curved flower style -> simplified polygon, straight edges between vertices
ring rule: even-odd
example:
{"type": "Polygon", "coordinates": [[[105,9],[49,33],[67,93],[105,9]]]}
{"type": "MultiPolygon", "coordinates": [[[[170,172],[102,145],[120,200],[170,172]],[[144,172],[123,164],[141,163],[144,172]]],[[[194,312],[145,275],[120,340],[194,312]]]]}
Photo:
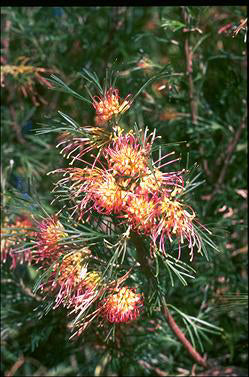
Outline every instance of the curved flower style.
{"type": "Polygon", "coordinates": [[[37,241],[36,240],[37,249],[35,253],[34,258],[37,262],[50,263],[56,260],[61,253],[61,248],[59,244],[60,240],[68,236],[63,226],[58,219],[56,215],[43,220],[39,225],[40,230],[36,233],[37,241]]]}
{"type": "Polygon", "coordinates": [[[77,160],[80,160],[83,155],[92,151],[96,149],[98,151],[98,155],[105,148],[114,140],[118,137],[123,133],[123,129],[117,126],[118,127],[102,128],[104,127],[83,126],[81,129],[85,136],[83,137],[73,137],[67,132],[63,133],[59,140],[59,142],[56,147],[58,148],[62,147],[60,152],[64,157],[68,158],[72,157],[71,165],[77,160]]]}
{"type": "Polygon", "coordinates": [[[74,295],[70,300],[68,308],[69,306],[73,308],[73,312],[77,312],[81,310],[82,314],[98,297],[99,293],[98,289],[97,289],[102,280],[102,275],[100,272],[96,271],[90,271],[85,274],[84,279],[82,279],[79,285],[77,290],[74,295]]]}
{"type": "Polygon", "coordinates": [[[141,294],[135,293],[135,288],[122,287],[124,288],[115,288],[112,293],[102,300],[100,304],[100,308],[102,305],[102,309],[101,313],[104,318],[108,321],[112,323],[120,323],[135,320],[139,317],[141,309],[143,305],[143,300],[141,294]]]}
{"type": "Polygon", "coordinates": [[[10,224],[6,223],[7,230],[0,230],[3,237],[5,233],[9,235],[11,234],[11,238],[7,238],[1,237],[1,262],[5,263],[8,256],[11,256],[12,262],[10,268],[15,269],[18,263],[23,264],[24,262],[30,264],[32,260],[32,253],[30,249],[26,249],[21,251],[15,251],[15,250],[21,242],[26,241],[30,237],[34,236],[36,232],[32,231],[28,232],[29,229],[34,227],[33,223],[28,217],[24,216],[20,216],[16,218],[15,223],[10,224]]]}
{"type": "Polygon", "coordinates": [[[114,88],[110,87],[103,97],[101,97],[97,96],[93,97],[93,105],[96,111],[96,124],[99,125],[103,125],[115,115],[122,113],[128,110],[132,102],[127,99],[131,96],[129,94],[124,100],[120,102],[119,90],[114,88]]]}
{"type": "Polygon", "coordinates": [[[84,283],[87,276],[87,267],[89,259],[91,256],[91,252],[86,246],[82,249],[68,254],[63,257],[62,262],[57,262],[53,267],[53,271],[51,275],[50,274],[49,285],[51,286],[51,290],[59,291],[56,296],[54,308],[55,308],[62,304],[65,306],[70,307],[75,301],[78,296],[83,294],[86,291],[87,283],[84,283]]]}
{"type": "Polygon", "coordinates": [[[70,187],[70,194],[73,199],[78,202],[76,208],[79,214],[79,219],[81,219],[88,211],[93,209],[102,214],[119,213],[123,209],[128,198],[128,193],[119,186],[111,173],[106,170],[97,168],[70,168],[66,169],[60,169],[54,172],[62,172],[68,174],[69,176],[60,180],[57,184],[57,187],[69,181],[72,185],[70,187]]]}
{"type": "Polygon", "coordinates": [[[159,238],[159,249],[165,254],[165,237],[171,241],[173,241],[172,237],[175,236],[179,239],[178,244],[178,259],[180,258],[181,252],[181,245],[186,238],[188,240],[190,251],[190,259],[192,262],[193,256],[193,250],[194,246],[197,246],[199,252],[201,249],[201,240],[199,236],[196,232],[193,223],[196,215],[192,208],[188,207],[192,213],[188,212],[185,205],[178,201],[167,197],[165,195],[160,204],[160,215],[157,226],[155,227],[153,232],[152,239],[155,245],[158,238],[159,238]]]}

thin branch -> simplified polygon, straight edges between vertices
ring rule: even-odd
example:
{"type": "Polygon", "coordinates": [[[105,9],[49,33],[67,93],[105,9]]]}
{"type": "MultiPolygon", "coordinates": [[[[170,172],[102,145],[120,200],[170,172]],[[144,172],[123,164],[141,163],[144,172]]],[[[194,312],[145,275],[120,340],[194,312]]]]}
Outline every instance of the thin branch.
{"type": "Polygon", "coordinates": [[[242,132],[245,127],[246,123],[246,117],[244,117],[239,127],[230,143],[228,145],[225,155],[226,156],[224,160],[222,170],[221,168],[220,174],[215,186],[214,190],[212,194],[212,197],[218,192],[220,187],[223,183],[227,170],[228,167],[231,160],[232,155],[237,144],[240,138],[242,132]]]}
{"type": "Polygon", "coordinates": [[[21,144],[25,144],[26,142],[26,141],[23,137],[21,132],[21,128],[18,123],[17,121],[16,112],[13,106],[10,106],[9,109],[12,117],[12,121],[11,124],[16,134],[16,136],[18,140],[21,144]]]}
{"type": "MultiPolygon", "coordinates": [[[[198,110],[197,103],[194,93],[193,76],[192,78],[193,68],[193,54],[192,47],[190,43],[190,31],[186,32],[185,33],[185,37],[184,46],[186,61],[186,74],[188,78],[189,88],[189,94],[191,113],[192,120],[193,124],[197,124],[197,114],[198,110]]],[[[189,21],[189,17],[186,11],[186,7],[184,5],[182,8],[182,13],[184,20],[185,23],[188,27],[189,21]]]]}
{"type": "MultiPolygon", "coordinates": [[[[169,312],[169,311],[163,300],[161,298],[162,311],[169,325],[169,326],[176,336],[196,362],[204,367],[207,367],[207,361],[199,354],[197,350],[195,350],[191,344],[187,339],[184,334],[178,326],[173,318],[169,312]]],[[[149,263],[149,259],[148,254],[145,249],[142,239],[137,234],[132,234],[131,240],[133,241],[136,247],[138,261],[140,264],[142,272],[144,273],[148,280],[148,281],[153,283],[155,282],[155,278],[151,270],[149,263]]]]}
{"type": "Polygon", "coordinates": [[[234,137],[230,143],[229,142],[228,147],[226,152],[226,156],[224,161],[222,171],[221,169],[220,175],[217,182],[217,186],[219,186],[223,183],[226,172],[231,159],[232,154],[240,138],[242,131],[245,127],[245,118],[244,118],[241,123],[234,137]]]}
{"type": "Polygon", "coordinates": [[[39,375],[43,375],[45,376],[47,372],[47,369],[37,360],[31,357],[24,357],[22,354],[15,362],[11,367],[6,373],[5,376],[7,377],[11,377],[15,375],[15,374],[22,366],[23,365],[28,362],[38,367],[41,374],[39,375]]]}
{"type": "Polygon", "coordinates": [[[43,301],[43,298],[40,296],[36,294],[34,294],[30,288],[26,286],[25,285],[22,279],[20,279],[20,283],[17,282],[11,279],[1,279],[1,284],[6,284],[10,283],[14,284],[18,287],[27,295],[40,302],[43,301]]]}
{"type": "Polygon", "coordinates": [[[3,49],[1,56],[1,65],[3,65],[7,64],[8,60],[9,46],[10,41],[9,36],[9,34],[11,26],[11,21],[6,19],[4,22],[3,30],[3,34],[4,38],[2,40],[3,49]],[[5,36],[6,33],[6,38],[5,36]]]}
{"type": "Polygon", "coordinates": [[[43,298],[37,294],[34,294],[30,288],[26,286],[25,285],[22,279],[20,279],[20,286],[23,292],[27,295],[40,302],[41,301],[43,301],[43,298]]]}
{"type": "Polygon", "coordinates": [[[188,352],[193,358],[196,362],[206,368],[207,366],[207,361],[198,353],[185,336],[184,334],[178,326],[175,321],[171,314],[170,314],[168,309],[167,306],[163,305],[162,308],[162,312],[166,319],[171,329],[183,345],[188,352]]]}

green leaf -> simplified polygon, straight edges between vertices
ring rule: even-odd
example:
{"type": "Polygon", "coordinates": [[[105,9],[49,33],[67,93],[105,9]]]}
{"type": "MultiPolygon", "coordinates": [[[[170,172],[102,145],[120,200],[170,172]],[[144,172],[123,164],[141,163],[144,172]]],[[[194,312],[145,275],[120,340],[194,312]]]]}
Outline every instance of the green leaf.
{"type": "Polygon", "coordinates": [[[46,79],[52,83],[56,87],[51,89],[55,89],[58,91],[60,91],[71,95],[89,104],[93,103],[92,102],[79,94],[72,89],[59,78],[56,76],[52,74],[50,79],[46,79]]]}

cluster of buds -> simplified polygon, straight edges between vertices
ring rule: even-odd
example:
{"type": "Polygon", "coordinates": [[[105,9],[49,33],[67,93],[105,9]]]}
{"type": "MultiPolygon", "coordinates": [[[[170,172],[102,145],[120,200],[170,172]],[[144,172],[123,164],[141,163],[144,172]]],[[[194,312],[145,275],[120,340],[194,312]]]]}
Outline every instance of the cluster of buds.
{"type": "Polygon", "coordinates": [[[102,97],[97,96],[93,97],[93,105],[96,111],[96,124],[99,125],[103,125],[108,121],[113,118],[112,117],[122,113],[129,109],[130,105],[130,101],[127,99],[131,96],[129,94],[122,102],[120,101],[119,90],[111,87],[108,91],[106,91],[105,95],[102,97]]]}

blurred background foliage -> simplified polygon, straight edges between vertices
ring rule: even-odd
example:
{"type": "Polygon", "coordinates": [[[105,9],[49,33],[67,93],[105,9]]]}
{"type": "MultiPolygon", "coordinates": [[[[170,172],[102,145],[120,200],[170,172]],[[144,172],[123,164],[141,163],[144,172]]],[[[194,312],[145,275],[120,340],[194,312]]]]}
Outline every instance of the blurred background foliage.
{"type": "MultiPolygon", "coordinates": [[[[95,72],[103,83],[107,68],[117,73],[117,86],[123,98],[130,93],[134,94],[147,81],[165,67],[169,75],[148,85],[122,120],[131,128],[135,123],[157,130],[167,151],[175,150],[177,155],[181,155],[181,167],[191,166],[196,163],[204,183],[191,193],[191,204],[196,210],[203,224],[214,230],[214,238],[221,252],[211,255],[209,263],[203,258],[194,259],[193,266],[197,271],[197,277],[185,288],[178,282],[168,290],[170,303],[188,315],[197,315],[201,306],[205,313],[205,320],[224,329],[223,335],[209,335],[210,343],[204,340],[204,349],[213,365],[230,365],[246,368],[248,343],[247,336],[247,136],[246,121],[247,93],[246,6],[234,6],[150,7],[1,7],[1,74],[2,96],[1,106],[2,166],[2,224],[13,220],[16,215],[23,213],[25,206],[35,210],[36,204],[31,200],[35,195],[51,213],[49,206],[54,179],[45,173],[66,164],[56,146],[60,139],[57,133],[35,135],[37,130],[60,110],[69,115],[81,125],[92,125],[94,120],[94,109],[83,102],[62,92],[52,90],[49,78],[53,73],[79,94],[87,97],[86,82],[78,73],[84,68],[95,72]]],[[[75,341],[68,341],[69,326],[63,309],[44,314],[40,297],[32,293],[32,286],[37,273],[33,267],[20,265],[13,271],[8,260],[2,265],[1,290],[2,299],[1,368],[6,376],[107,375],[118,376],[141,375],[192,375],[200,370],[182,349],[182,345],[175,338],[159,313],[152,313],[150,322],[142,318],[119,331],[116,342],[104,343],[97,329],[92,329],[75,341]]]]}

